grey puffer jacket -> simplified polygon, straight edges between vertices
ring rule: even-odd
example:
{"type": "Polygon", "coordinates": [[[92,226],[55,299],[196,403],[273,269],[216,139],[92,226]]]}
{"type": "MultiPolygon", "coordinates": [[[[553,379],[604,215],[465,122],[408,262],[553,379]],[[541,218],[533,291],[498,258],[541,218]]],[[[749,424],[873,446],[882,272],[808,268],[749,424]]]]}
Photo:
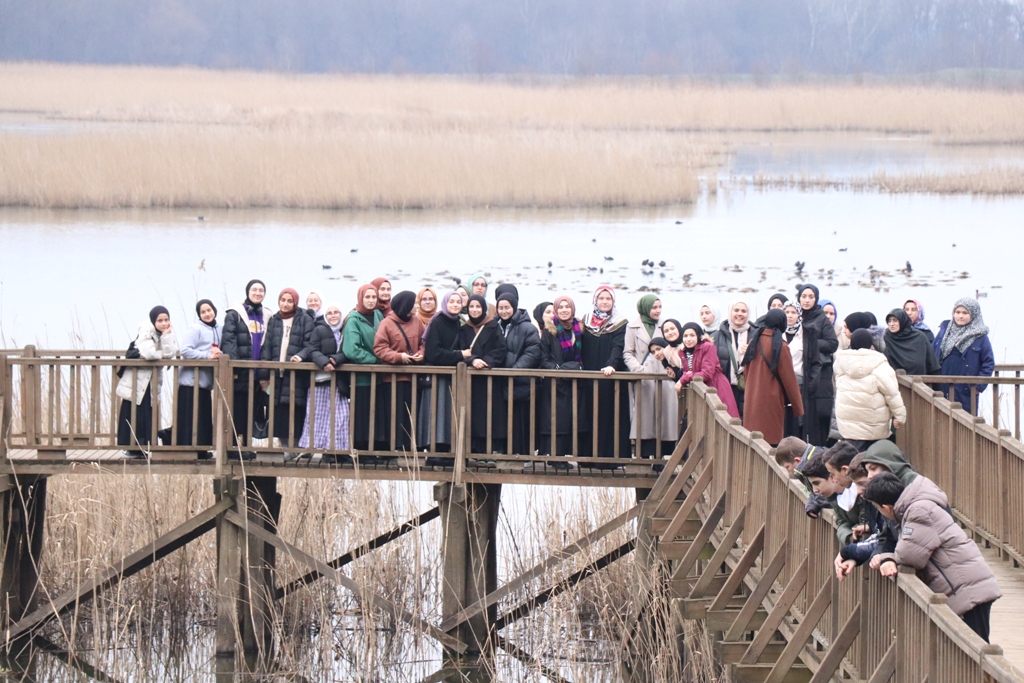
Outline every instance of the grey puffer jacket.
{"type": "Polygon", "coordinates": [[[959,617],[978,605],[996,600],[1002,595],[993,573],[982,556],[976,543],[969,538],[946,510],[948,503],[945,493],[926,477],[919,475],[906,487],[894,506],[894,512],[899,524],[898,538],[895,553],[882,555],[882,560],[893,559],[899,564],[913,567],[918,570],[918,575],[934,592],[947,595],[949,606],[959,617]]]}

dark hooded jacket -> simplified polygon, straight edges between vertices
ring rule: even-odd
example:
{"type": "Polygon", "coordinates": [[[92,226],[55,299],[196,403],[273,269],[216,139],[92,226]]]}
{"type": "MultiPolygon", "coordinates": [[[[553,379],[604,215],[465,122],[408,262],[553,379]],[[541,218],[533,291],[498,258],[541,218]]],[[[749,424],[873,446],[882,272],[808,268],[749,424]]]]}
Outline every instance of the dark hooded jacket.
{"type": "MultiPolygon", "coordinates": [[[[907,461],[898,447],[889,440],[881,440],[873,444],[863,455],[862,462],[882,465],[899,478],[906,487],[916,479],[919,475],[907,461]]],[[[879,530],[878,544],[873,554],[875,555],[893,552],[896,546],[896,524],[891,520],[880,518],[881,526],[879,530]]]]}
{"type": "MultiPolygon", "coordinates": [[[[531,369],[540,367],[541,361],[540,339],[528,313],[522,309],[518,309],[513,315],[508,324],[503,330],[506,348],[504,368],[525,369],[531,369]]],[[[514,379],[513,400],[527,400],[530,395],[530,378],[523,377],[514,379]]],[[[502,395],[507,399],[507,382],[501,382],[502,395]]]]}
{"type": "MultiPolygon", "coordinates": [[[[292,326],[287,345],[285,360],[289,360],[294,356],[298,356],[304,360],[308,359],[312,332],[315,324],[313,319],[306,315],[303,308],[297,308],[292,318],[292,326]]],[[[291,395],[291,374],[295,375],[295,405],[305,405],[311,375],[307,369],[302,371],[284,371],[279,373],[276,383],[275,398],[278,403],[288,403],[291,395]]],[[[259,360],[276,362],[280,360],[283,341],[284,322],[279,311],[272,316],[267,324],[259,360]]],[[[271,370],[261,369],[257,371],[257,380],[269,382],[271,370]]]]}
{"type": "MultiPolygon", "coordinates": [[[[315,323],[304,359],[312,362],[322,370],[332,359],[336,368],[349,362],[341,348],[341,344],[336,341],[333,332],[323,316],[315,319],[315,323]]],[[[350,380],[348,372],[338,372],[336,382],[341,395],[350,396],[350,380]]]]}

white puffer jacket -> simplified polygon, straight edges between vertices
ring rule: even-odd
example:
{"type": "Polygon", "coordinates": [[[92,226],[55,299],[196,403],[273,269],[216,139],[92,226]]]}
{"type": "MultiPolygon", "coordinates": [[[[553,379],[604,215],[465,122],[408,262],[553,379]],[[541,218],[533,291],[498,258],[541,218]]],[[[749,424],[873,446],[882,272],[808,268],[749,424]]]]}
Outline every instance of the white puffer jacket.
{"type": "MultiPolygon", "coordinates": [[[[178,346],[172,329],[161,335],[157,334],[155,327],[151,323],[147,322],[140,325],[138,335],[135,343],[142,360],[156,361],[156,360],[173,358],[178,353],[178,346]]],[[[151,368],[145,367],[137,369],[138,376],[134,398],[136,405],[141,404],[149,385],[153,380],[153,394],[159,394],[163,373],[163,367],[151,368]],[[154,379],[154,368],[156,372],[154,379]]],[[[135,380],[136,368],[126,368],[116,388],[116,395],[125,400],[132,400],[132,387],[135,380]]]]}
{"type": "Polygon", "coordinates": [[[833,368],[836,386],[836,399],[835,414],[840,434],[846,439],[865,440],[880,440],[890,437],[890,420],[894,418],[902,423],[906,422],[907,416],[895,372],[883,354],[872,349],[838,351],[835,355],[833,368]]]}

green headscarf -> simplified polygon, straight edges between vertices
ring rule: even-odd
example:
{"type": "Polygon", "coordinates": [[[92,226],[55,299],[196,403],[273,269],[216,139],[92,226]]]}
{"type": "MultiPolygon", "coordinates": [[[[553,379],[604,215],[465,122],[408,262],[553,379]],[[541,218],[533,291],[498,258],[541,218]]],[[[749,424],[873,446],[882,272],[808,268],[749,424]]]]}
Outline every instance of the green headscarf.
{"type": "Polygon", "coordinates": [[[481,272],[472,276],[469,280],[466,287],[468,292],[471,296],[474,294],[473,289],[473,283],[478,279],[482,279],[485,283],[485,289],[483,295],[486,299],[487,290],[489,289],[489,281],[481,272]]]}
{"type": "Polygon", "coordinates": [[[648,333],[649,337],[653,338],[655,329],[657,324],[656,320],[649,316],[654,304],[660,299],[654,294],[647,294],[640,298],[637,304],[637,309],[640,315],[641,322],[643,323],[648,333]]]}

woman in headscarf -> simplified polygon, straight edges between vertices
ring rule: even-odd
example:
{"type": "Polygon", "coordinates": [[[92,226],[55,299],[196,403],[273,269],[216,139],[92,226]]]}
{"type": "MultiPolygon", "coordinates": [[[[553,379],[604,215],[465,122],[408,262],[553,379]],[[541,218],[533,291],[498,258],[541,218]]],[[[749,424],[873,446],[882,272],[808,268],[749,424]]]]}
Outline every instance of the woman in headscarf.
{"type": "MultiPolygon", "coordinates": [[[[768,300],[768,310],[779,309],[783,309],[788,304],[795,305],[797,302],[791,302],[784,293],[774,293],[768,300]]],[[[764,327],[765,316],[763,315],[752,324],[756,327],[764,327]]]]}
{"type": "Polygon", "coordinates": [[[841,345],[845,351],[850,346],[849,342],[853,333],[861,329],[867,330],[872,336],[872,342],[874,349],[880,352],[884,352],[884,339],[885,329],[877,324],[877,320],[873,313],[867,311],[851,313],[845,317],[843,326],[842,335],[845,339],[845,343],[841,345]]]}
{"type": "MultiPolygon", "coordinates": [[[[132,447],[122,452],[125,457],[143,458],[146,454],[138,448],[151,444],[153,428],[152,396],[161,392],[163,366],[135,368],[124,368],[114,393],[122,399],[118,420],[117,445],[132,447]],[[132,422],[132,405],[135,409],[135,422],[132,422]]],[[[148,321],[140,324],[134,344],[139,360],[157,361],[174,357],[179,349],[172,329],[168,310],[162,306],[155,306],[149,313],[148,321]]]]}
{"type": "MultiPolygon", "coordinates": [[[[486,300],[487,293],[489,288],[489,282],[483,273],[479,273],[472,276],[469,282],[468,294],[473,295],[477,295],[482,297],[486,300]]],[[[488,304],[487,311],[487,316],[493,318],[496,316],[496,307],[492,304],[488,304]]],[[[496,291],[495,296],[501,293],[496,291]]]]}
{"type": "MultiPolygon", "coordinates": [[[[319,369],[314,378],[314,383],[307,400],[307,409],[299,444],[300,448],[327,451],[340,451],[349,449],[350,381],[348,374],[337,370],[348,362],[342,349],[342,334],[343,318],[341,308],[334,303],[323,306],[324,314],[317,319],[310,339],[309,358],[319,369]],[[335,387],[333,393],[331,387],[333,376],[335,387]],[[333,417],[331,410],[332,398],[334,405],[333,417]]],[[[352,463],[351,457],[346,454],[325,453],[322,457],[322,463],[352,463]]]]}
{"type": "MultiPolygon", "coordinates": [[[[357,364],[377,365],[381,363],[373,351],[376,332],[384,317],[379,309],[376,288],[371,284],[364,284],[358,289],[356,306],[347,316],[343,327],[342,350],[349,363],[357,364]]],[[[351,416],[351,436],[353,448],[359,450],[382,449],[387,446],[379,436],[384,433],[378,408],[381,404],[378,377],[378,373],[355,373],[355,393],[352,399],[354,406],[350,406],[351,416]],[[371,404],[371,387],[378,384],[375,404],[371,404]],[[370,431],[370,414],[374,414],[374,435],[370,431]]],[[[360,462],[370,464],[376,463],[377,459],[363,457],[360,462]]]]}
{"type": "Polygon", "coordinates": [[[682,365],[680,377],[675,385],[675,391],[678,393],[693,380],[695,375],[700,375],[705,385],[715,388],[721,401],[725,405],[730,416],[739,418],[739,412],[728,380],[722,371],[714,343],[704,334],[702,326],[694,322],[690,322],[683,326],[682,341],[682,351],[679,358],[682,365]]]}
{"type": "Polygon", "coordinates": [[[712,335],[721,325],[719,318],[719,309],[716,304],[708,302],[701,304],[698,308],[698,318],[705,334],[712,335]]]}
{"type": "Polygon", "coordinates": [[[389,280],[384,277],[380,277],[370,281],[377,293],[377,309],[381,311],[382,315],[386,315],[391,309],[392,286],[389,280]]]}
{"type": "MultiPolygon", "coordinates": [[[[504,336],[497,322],[487,314],[487,303],[483,296],[473,294],[468,305],[468,321],[459,332],[460,347],[471,352],[467,360],[471,368],[478,371],[503,367],[506,359],[506,345],[504,336]]],[[[471,451],[476,454],[486,454],[488,447],[488,376],[477,374],[471,378],[471,451]]],[[[506,420],[494,414],[492,405],[491,436],[496,436],[506,431],[506,420]]],[[[478,464],[488,467],[496,467],[496,462],[485,455],[478,464]]],[[[499,391],[493,391],[492,396],[499,396],[499,391]]]]}
{"type": "Polygon", "coordinates": [[[306,298],[306,307],[305,312],[315,320],[322,317],[324,314],[323,301],[321,295],[315,291],[311,291],[306,298]]]}
{"type": "MultiPolygon", "coordinates": [[[[582,326],[576,315],[575,304],[569,296],[559,295],[550,306],[554,313],[550,319],[546,314],[548,306],[538,307],[534,314],[542,328],[540,343],[541,347],[541,367],[546,370],[578,371],[582,369],[582,326]]],[[[579,380],[555,380],[555,424],[551,419],[551,390],[548,382],[542,392],[543,398],[538,402],[537,417],[539,440],[537,445],[539,454],[561,456],[572,454],[572,434],[578,432],[580,441],[588,437],[589,424],[574,418],[572,395],[572,386],[579,380]]],[[[573,466],[567,462],[554,460],[548,464],[558,469],[568,469],[573,466]]]]}
{"type": "Polygon", "coordinates": [[[729,379],[736,405],[741,417],[744,413],[744,391],[746,379],[743,375],[743,368],[741,362],[748,348],[751,326],[749,322],[749,307],[745,301],[739,300],[730,305],[728,317],[714,333],[713,338],[723,372],[729,379]]]}
{"type": "Polygon", "coordinates": [[[836,399],[835,410],[838,429],[841,436],[861,452],[865,451],[876,441],[890,438],[893,428],[897,429],[907,420],[907,413],[900,392],[895,372],[882,354],[872,348],[871,335],[866,329],[860,329],[853,333],[851,340],[851,348],[837,353],[835,365],[836,387],[836,399]]]}
{"type": "MultiPolygon", "coordinates": [[[[988,335],[989,329],[983,321],[980,305],[976,299],[964,297],[955,303],[951,320],[943,321],[933,343],[933,348],[940,363],[940,374],[949,376],[990,377],[995,369],[994,354],[988,335]]],[[[953,400],[960,403],[966,411],[977,414],[977,396],[972,407],[971,392],[972,385],[979,394],[987,388],[988,384],[957,384],[953,390],[953,400]]],[[[950,393],[950,385],[942,384],[935,387],[948,397],[950,393]]]]}
{"type": "MultiPolygon", "coordinates": [[[[423,347],[425,364],[433,366],[454,367],[468,359],[472,352],[460,348],[459,333],[462,325],[460,315],[463,305],[458,291],[449,291],[442,299],[438,314],[434,316],[423,334],[423,347]]],[[[452,441],[451,421],[452,411],[451,381],[449,375],[436,375],[432,386],[424,389],[419,398],[419,420],[417,426],[417,444],[419,448],[429,451],[433,440],[435,452],[443,453],[450,452],[452,441]],[[436,409],[434,425],[430,421],[431,409],[436,394],[436,409]]],[[[440,458],[427,458],[426,466],[444,466],[452,463],[440,458]]]]}
{"type": "Polygon", "coordinates": [[[460,320],[462,324],[465,324],[468,318],[467,309],[470,295],[465,287],[460,285],[455,290],[459,297],[462,305],[462,308],[460,312],[460,320]]]}
{"type": "MultiPolygon", "coordinates": [[[[514,369],[534,369],[540,367],[541,358],[540,341],[529,315],[525,310],[519,308],[517,292],[512,285],[500,285],[496,291],[497,299],[498,325],[505,339],[506,354],[504,367],[514,369]]],[[[507,422],[507,400],[513,400],[512,423],[512,450],[507,450],[508,433],[494,434],[494,449],[519,455],[532,454],[530,443],[531,416],[530,411],[531,378],[518,377],[513,380],[512,396],[509,397],[508,378],[497,379],[504,405],[495,400],[495,409],[505,412],[501,422],[507,422]]]]}
{"type": "MultiPolygon", "coordinates": [[[[600,286],[595,291],[592,301],[592,309],[582,319],[582,345],[581,354],[584,370],[600,371],[605,377],[626,369],[623,357],[625,342],[627,319],[617,311],[614,290],[608,286],[600,286]]],[[[597,432],[597,453],[593,452],[592,438],[580,444],[580,455],[626,459],[630,458],[630,405],[626,391],[628,384],[620,386],[619,380],[599,379],[597,383],[597,425],[591,426],[597,432]],[[616,414],[615,399],[617,385],[620,394],[618,412],[616,414]],[[618,426],[618,441],[614,438],[618,426]]],[[[591,380],[580,382],[580,403],[581,417],[588,422],[593,419],[593,406],[594,394],[591,380]]],[[[604,469],[622,466],[617,464],[594,466],[604,469]]]]}
{"type": "MultiPolygon", "coordinates": [[[[805,332],[801,323],[801,310],[795,301],[788,301],[780,308],[786,316],[787,324],[784,336],[793,361],[793,368],[806,406],[808,400],[805,392],[804,381],[804,359],[805,351],[804,336],[805,332]]],[[[804,438],[803,419],[793,413],[791,406],[787,405],[784,427],[784,435],[804,438]]],[[[815,347],[811,351],[815,359],[818,355],[815,347]]]]}
{"type": "MultiPolygon", "coordinates": [[[[297,363],[308,359],[310,351],[310,340],[315,323],[298,305],[299,300],[297,291],[291,287],[281,290],[278,301],[279,310],[268,321],[260,356],[260,360],[280,363],[289,362],[297,363]]],[[[306,411],[306,400],[311,377],[308,371],[288,371],[280,370],[259,370],[257,376],[262,383],[268,382],[273,371],[276,375],[273,400],[274,410],[273,439],[276,446],[280,442],[290,448],[295,446],[306,411]],[[291,386],[294,380],[294,394],[291,386]]]]}
{"type": "Polygon", "coordinates": [[[438,311],[438,301],[436,293],[431,287],[425,287],[419,291],[416,297],[416,303],[415,314],[423,324],[425,328],[438,311]]]}
{"type": "Polygon", "coordinates": [[[909,299],[903,304],[903,309],[909,317],[914,328],[922,332],[925,336],[930,344],[934,341],[934,334],[925,322],[925,312],[923,306],[919,300],[909,299]]]}
{"type": "MultiPolygon", "coordinates": [[[[199,459],[213,458],[210,449],[214,446],[212,402],[212,390],[214,383],[214,368],[199,368],[197,384],[193,367],[183,366],[178,373],[178,403],[175,423],[177,434],[175,443],[179,446],[207,447],[196,449],[199,459]],[[193,427],[196,433],[193,441],[193,427]],[[197,414],[193,422],[193,412],[197,414]]],[[[180,351],[182,359],[217,360],[222,354],[220,347],[221,330],[217,320],[217,310],[210,299],[202,299],[195,305],[199,320],[183,335],[180,351]]]]}
{"type": "Polygon", "coordinates": [[[819,304],[820,295],[817,287],[811,284],[803,284],[799,291],[804,348],[803,389],[803,423],[806,442],[815,445],[825,445],[828,438],[834,402],[834,390],[832,380],[832,356],[838,349],[838,340],[833,327],[819,304]]]}
{"type": "Polygon", "coordinates": [[[886,317],[887,329],[885,336],[885,350],[884,354],[893,370],[903,370],[909,375],[930,375],[939,373],[940,366],[930,343],[926,336],[919,330],[914,327],[909,316],[904,309],[893,309],[886,317]]]}
{"type": "MultiPolygon", "coordinates": [[[[243,302],[232,305],[226,313],[222,334],[221,351],[232,360],[260,360],[262,345],[267,323],[273,314],[273,310],[263,305],[266,292],[265,284],[260,279],[253,279],[245,286],[246,298],[243,302]]],[[[257,421],[267,426],[269,398],[262,383],[255,383],[252,408],[253,414],[249,415],[249,400],[248,387],[250,371],[246,369],[235,369],[233,375],[234,382],[233,401],[231,408],[235,443],[241,445],[257,421]]],[[[231,449],[228,454],[229,459],[255,459],[255,452],[231,449]]]]}
{"type": "MultiPolygon", "coordinates": [[[[651,458],[659,454],[658,441],[660,441],[660,455],[671,454],[674,443],[678,438],[678,398],[667,380],[646,380],[630,386],[630,400],[632,407],[630,438],[638,440],[640,457],[651,458]]],[[[652,339],[663,336],[660,321],[662,306],[660,299],[654,294],[646,294],[640,298],[637,304],[638,317],[627,324],[624,343],[623,360],[628,371],[665,375],[660,360],[651,353],[649,347],[652,339]]]]}
{"type": "MultiPolygon", "coordinates": [[[[425,328],[421,320],[413,314],[416,296],[412,291],[402,291],[395,295],[391,302],[391,310],[376,331],[373,349],[378,359],[386,365],[401,365],[418,364],[423,361],[422,340],[425,328]]],[[[394,376],[386,374],[379,388],[382,402],[382,413],[385,419],[384,426],[389,448],[392,435],[396,450],[410,452],[412,448],[412,437],[414,433],[411,421],[411,410],[413,386],[413,376],[407,374],[394,376]],[[394,392],[394,415],[395,433],[391,435],[392,411],[392,396],[394,392]]]]}
{"type": "Polygon", "coordinates": [[[539,336],[548,326],[553,323],[555,316],[553,302],[542,302],[534,307],[533,316],[533,320],[539,336]]]}
{"type": "MultiPolygon", "coordinates": [[[[682,343],[682,335],[683,325],[676,319],[669,318],[661,321],[662,335],[668,346],[664,348],[664,355],[669,364],[681,370],[682,366],[680,355],[682,343]]],[[[701,328],[701,336],[710,340],[711,338],[704,330],[703,324],[698,324],[701,328]]]]}
{"type": "Polygon", "coordinates": [[[777,445],[783,438],[786,405],[791,403],[794,415],[799,416],[805,414],[800,391],[792,365],[792,357],[784,338],[787,325],[786,317],[782,310],[775,309],[768,312],[765,317],[766,328],[756,329],[742,360],[746,382],[746,409],[743,415],[743,426],[750,431],[760,431],[768,444],[777,445]]]}

